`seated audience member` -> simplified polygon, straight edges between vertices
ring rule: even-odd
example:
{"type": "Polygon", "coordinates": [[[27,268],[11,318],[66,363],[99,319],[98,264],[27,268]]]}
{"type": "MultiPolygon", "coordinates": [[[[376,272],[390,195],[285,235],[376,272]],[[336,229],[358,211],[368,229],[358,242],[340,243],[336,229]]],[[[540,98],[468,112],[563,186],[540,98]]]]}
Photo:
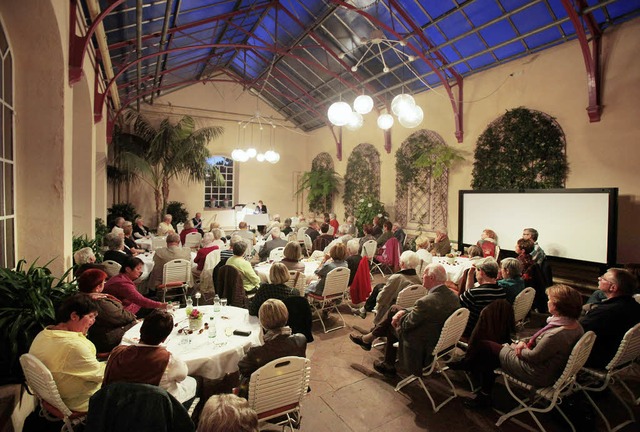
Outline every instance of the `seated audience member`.
{"type": "Polygon", "coordinates": [[[307,341],[303,334],[292,334],[291,328],[286,325],[288,320],[288,310],[282,301],[277,299],[268,299],[261,306],[258,313],[260,324],[264,331],[264,345],[250,348],[238,364],[240,375],[240,396],[246,396],[247,389],[251,374],[261,367],[276,359],[287,356],[305,357],[307,341]]]}
{"type": "Polygon", "coordinates": [[[377,216],[375,216],[372,221],[371,228],[371,235],[372,235],[377,239],[383,232],[383,219],[377,216]]]}
{"type": "Polygon", "coordinates": [[[495,380],[494,369],[499,367],[515,378],[536,388],[548,387],[558,379],[565,367],[574,345],[583,334],[583,329],[577,319],[580,315],[582,303],[581,296],[577,291],[566,285],[555,285],[547,289],[550,316],[547,320],[547,325],[538,331],[526,342],[522,341],[508,345],[504,345],[491,341],[481,341],[474,360],[469,362],[472,373],[481,379],[481,387],[475,399],[468,399],[463,403],[470,408],[487,407],[491,405],[491,393],[495,380]]]}
{"type": "Polygon", "coordinates": [[[353,237],[357,237],[358,234],[356,225],[355,224],[355,220],[354,216],[348,216],[344,225],[346,225],[346,233],[351,235],[353,237]]]}
{"type": "Polygon", "coordinates": [[[486,229],[481,233],[481,237],[477,244],[483,251],[483,256],[486,257],[490,256],[498,259],[496,252],[497,243],[498,243],[497,235],[492,229],[486,229]]]}
{"type": "Polygon", "coordinates": [[[529,272],[530,268],[536,263],[532,258],[531,253],[534,248],[534,242],[531,240],[519,239],[515,247],[515,251],[518,255],[517,258],[520,262],[522,266],[522,272],[523,278],[525,282],[529,282],[531,278],[529,272]]]}
{"type": "Polygon", "coordinates": [[[159,285],[163,283],[163,277],[164,265],[169,262],[177,259],[181,259],[189,261],[191,260],[191,251],[187,248],[182,248],[180,245],[180,237],[175,232],[170,232],[166,237],[166,242],[167,246],[156,250],[153,257],[154,265],[148,279],[148,287],[152,292],[159,285]]]}
{"type": "MultiPolygon", "coordinates": [[[[117,227],[114,227],[111,233],[111,234],[115,234],[119,236],[123,241],[124,245],[122,251],[128,255],[129,256],[134,256],[138,253],[135,253],[127,246],[125,237],[124,228],[117,227]]],[[[126,222],[127,221],[123,222],[123,227],[126,222]]]]}
{"type": "Polygon", "coordinates": [[[293,228],[291,227],[292,223],[292,219],[290,218],[286,218],[284,222],[284,225],[281,231],[286,236],[293,232],[293,228]]]}
{"type": "Polygon", "coordinates": [[[323,259],[315,273],[320,278],[316,281],[311,282],[305,290],[305,293],[312,293],[318,295],[322,295],[324,289],[325,279],[328,273],[336,268],[347,267],[347,264],[345,260],[346,256],[346,247],[341,243],[337,243],[330,251],[329,256],[325,255],[323,259]]]}
{"type": "Polygon", "coordinates": [[[451,252],[451,246],[450,241],[447,234],[446,229],[442,228],[436,228],[436,237],[434,241],[430,246],[429,250],[433,255],[440,256],[444,256],[451,252]]]}
{"type": "Polygon", "coordinates": [[[539,245],[537,241],[538,239],[538,231],[533,228],[525,228],[521,237],[527,240],[532,240],[534,243],[534,248],[531,254],[532,258],[537,264],[542,265],[542,262],[545,260],[546,256],[543,250],[539,245]]]}
{"type": "Polygon", "coordinates": [[[587,313],[580,321],[585,331],[594,331],[597,337],[586,366],[597,368],[604,368],[614,356],[625,333],[636,324],[640,322],[640,304],[631,296],[637,287],[637,281],[633,275],[626,270],[615,268],[611,268],[602,276],[598,278],[598,288],[606,296],[605,300],[585,306],[587,313]]]}
{"type": "Polygon", "coordinates": [[[255,244],[255,237],[254,233],[248,230],[248,226],[246,222],[243,221],[238,224],[238,230],[233,233],[233,235],[237,235],[245,239],[250,240],[251,244],[255,244]]]}
{"type": "Polygon", "coordinates": [[[144,219],[141,217],[137,217],[135,220],[135,224],[133,228],[133,232],[134,238],[139,239],[144,238],[149,236],[150,232],[149,228],[148,227],[144,225],[144,219]]]}
{"type": "Polygon", "coordinates": [[[112,228],[111,232],[114,232],[114,229],[117,228],[122,228],[123,225],[125,221],[125,218],[120,216],[115,218],[113,227],[112,228]]]}
{"type": "Polygon", "coordinates": [[[104,254],[104,259],[105,261],[109,260],[114,261],[122,265],[127,259],[129,255],[125,252],[124,247],[124,238],[116,233],[108,233],[104,238],[104,244],[109,248],[104,254]]]}
{"type": "Polygon", "coordinates": [[[414,306],[407,309],[403,309],[396,305],[392,307],[384,320],[378,323],[371,332],[362,336],[354,334],[349,335],[351,340],[366,350],[370,350],[374,339],[380,337],[386,337],[384,361],[374,360],[374,369],[384,375],[394,375],[396,371],[395,365],[397,349],[392,345],[399,340],[400,356],[400,366],[409,373],[420,376],[424,366],[430,363],[432,359],[432,352],[439,338],[444,323],[460,306],[458,297],[443,284],[447,279],[446,271],[442,265],[433,263],[428,265],[424,273],[422,284],[428,290],[428,294],[417,300],[414,306]]]}
{"type": "Polygon", "coordinates": [[[175,232],[175,231],[172,225],[172,215],[170,214],[165,214],[163,220],[158,226],[157,231],[157,235],[160,236],[165,236],[171,232],[175,232]]]}
{"type": "Polygon", "coordinates": [[[202,247],[198,251],[194,260],[197,266],[193,271],[194,276],[199,277],[204,267],[207,256],[213,251],[220,248],[214,244],[214,234],[210,232],[204,234],[202,241],[202,247]]]}
{"type": "Polygon", "coordinates": [[[281,218],[279,214],[275,214],[269,222],[265,227],[265,232],[268,236],[269,235],[271,230],[276,227],[280,228],[281,226],[281,218]]]}
{"type": "Polygon", "coordinates": [[[428,235],[423,234],[416,238],[415,242],[416,246],[416,252],[419,258],[427,264],[430,264],[432,261],[432,254],[428,251],[430,247],[430,241],[428,235]]]}
{"type": "Polygon", "coordinates": [[[216,293],[222,298],[226,298],[229,306],[232,306],[247,309],[249,302],[243,283],[242,276],[236,267],[229,265],[223,265],[219,270],[215,283],[216,293]]]}
{"type": "Polygon", "coordinates": [[[359,253],[362,253],[362,249],[364,244],[368,241],[372,240],[376,241],[376,236],[375,238],[372,234],[372,226],[369,224],[364,224],[363,227],[363,231],[364,235],[359,240],[359,253]]]}
{"type": "Polygon", "coordinates": [[[460,296],[461,305],[470,311],[469,319],[463,335],[470,336],[475,326],[483,308],[495,300],[500,299],[506,299],[506,290],[497,284],[497,278],[499,270],[498,264],[492,256],[479,261],[469,270],[468,279],[473,280],[474,275],[480,285],[477,287],[472,287],[465,290],[460,296]]]}
{"type": "Polygon", "coordinates": [[[296,232],[303,228],[306,230],[308,227],[309,226],[304,215],[302,214],[301,213],[298,219],[298,223],[295,225],[294,229],[296,232]]]}
{"type": "Polygon", "coordinates": [[[143,271],[143,263],[138,257],[129,257],[122,266],[119,274],[109,279],[105,285],[104,292],[113,296],[122,302],[124,308],[128,311],[134,314],[139,318],[144,316],[151,312],[151,310],[156,308],[163,309],[167,309],[167,304],[155,301],[145,297],[139,293],[134,281],[139,278],[143,271]]]}
{"type": "Polygon", "coordinates": [[[300,272],[304,274],[305,268],[305,264],[299,260],[303,259],[302,258],[302,249],[299,242],[295,241],[291,241],[286,244],[284,251],[284,257],[281,262],[288,270],[292,271],[296,271],[300,272]]]}
{"type": "Polygon", "coordinates": [[[322,251],[333,241],[333,235],[329,234],[330,225],[326,223],[323,223],[320,228],[321,234],[313,240],[312,247],[312,252],[317,250],[322,251]]]}
{"type": "Polygon", "coordinates": [[[347,256],[346,260],[348,269],[349,267],[350,273],[349,281],[348,285],[351,286],[355,277],[360,262],[363,257],[358,253],[359,247],[359,241],[356,239],[352,239],[346,244],[347,252],[347,256]]]}
{"type": "Polygon", "coordinates": [[[309,236],[312,242],[320,235],[318,223],[314,220],[311,220],[308,225],[308,227],[306,231],[305,230],[305,234],[309,236]]]}
{"type": "Polygon", "coordinates": [[[144,249],[138,247],[134,239],[133,234],[133,229],[131,221],[125,221],[122,229],[124,237],[125,249],[128,249],[131,253],[134,256],[144,252],[144,249]]]}
{"type": "Polygon", "coordinates": [[[181,245],[185,245],[186,240],[186,236],[191,233],[197,233],[198,231],[193,225],[192,221],[190,220],[186,220],[188,221],[184,222],[183,228],[179,235],[181,245]]]}
{"type": "Polygon", "coordinates": [[[173,317],[169,312],[157,310],[148,315],[144,320],[140,329],[140,342],[133,345],[121,345],[114,348],[109,357],[104,374],[103,386],[117,382],[124,382],[155,385],[164,389],[181,403],[185,404],[195,397],[197,384],[195,379],[187,375],[188,371],[186,363],[161,345],[172,332],[174,325],[173,317]]]}
{"type": "Polygon", "coordinates": [[[96,355],[96,348],[86,337],[87,332],[93,324],[98,313],[98,306],[89,296],[82,294],[76,294],[66,299],[58,308],[56,312],[56,324],[45,328],[36,336],[31,345],[29,352],[40,360],[50,371],[63,401],[72,411],[87,412],[90,398],[100,388],[104,372],[104,363],[97,362],[96,355]]]}
{"type": "Polygon", "coordinates": [[[340,225],[336,218],[336,214],[334,213],[329,213],[329,225],[333,228],[333,232],[332,234],[336,237],[339,232],[339,227],[340,225]]]}
{"type": "Polygon", "coordinates": [[[227,248],[226,243],[224,239],[224,235],[223,231],[219,228],[215,228],[210,231],[212,233],[213,237],[213,241],[211,245],[212,246],[218,246],[218,248],[222,250],[227,248]]]}
{"type": "Polygon", "coordinates": [[[250,301],[248,309],[250,315],[257,316],[261,305],[267,300],[271,298],[282,300],[292,296],[300,296],[299,291],[296,289],[285,285],[290,278],[289,272],[286,266],[281,263],[273,263],[270,269],[269,276],[270,283],[264,283],[260,285],[254,297],[250,301]]]}
{"type": "Polygon", "coordinates": [[[522,274],[522,264],[516,258],[504,258],[500,264],[500,274],[502,278],[497,281],[499,286],[505,289],[506,295],[506,300],[513,304],[517,295],[525,289],[525,283],[521,276],[522,274]]]}
{"type": "Polygon", "coordinates": [[[96,304],[98,314],[93,325],[89,330],[87,337],[95,346],[98,352],[103,353],[110,352],[115,346],[119,345],[125,332],[136,324],[137,320],[134,314],[124,309],[121,301],[109,294],[103,293],[104,286],[107,275],[104,271],[97,269],[88,269],[80,275],[77,281],[79,291],[94,300],[96,304]]]}
{"type": "Polygon", "coordinates": [[[198,432],[259,432],[257,412],[250,408],[247,400],[233,394],[218,394],[210,397],[207,401],[200,415],[200,419],[198,425],[198,432]]]}
{"type": "Polygon", "coordinates": [[[239,242],[244,242],[243,238],[238,235],[232,235],[229,241],[229,247],[222,248],[220,255],[220,261],[214,268],[213,273],[213,277],[214,285],[217,284],[218,276],[219,271],[222,266],[226,265],[228,259],[233,256],[233,245],[239,242]]]}
{"type": "Polygon", "coordinates": [[[383,247],[386,243],[393,235],[392,229],[393,225],[390,221],[385,221],[383,225],[383,232],[376,240],[378,248],[379,248],[383,247]]]}
{"type": "Polygon", "coordinates": [[[406,235],[400,223],[398,222],[394,222],[392,228],[393,235],[398,241],[398,242],[402,249],[403,246],[406,238],[406,235]]]}
{"type": "Polygon", "coordinates": [[[270,230],[271,239],[264,244],[260,250],[259,255],[260,262],[268,260],[270,255],[271,251],[280,247],[284,247],[287,245],[287,241],[281,238],[280,235],[281,232],[279,227],[275,227],[270,230]]]}
{"type": "Polygon", "coordinates": [[[255,272],[250,263],[244,257],[248,245],[243,241],[233,244],[233,256],[227,260],[226,265],[230,265],[236,268],[241,274],[244,288],[247,293],[252,293],[256,291],[260,283],[260,278],[255,272]]]}
{"type": "Polygon", "coordinates": [[[341,225],[338,229],[337,237],[336,240],[342,242],[346,245],[349,241],[353,239],[353,235],[348,232],[349,227],[346,225],[341,225]]]}
{"type": "Polygon", "coordinates": [[[475,263],[483,258],[483,251],[478,245],[472,245],[467,250],[468,261],[462,263],[459,267],[458,272],[451,277],[451,282],[447,282],[447,285],[452,289],[456,290],[461,295],[465,290],[474,286],[476,282],[474,274],[471,278],[468,277],[470,268],[472,268],[475,263]]]}
{"type": "Polygon", "coordinates": [[[416,272],[416,267],[420,264],[420,260],[417,254],[412,251],[404,251],[400,257],[400,271],[390,276],[385,283],[380,283],[375,286],[372,291],[364,306],[355,312],[365,319],[367,312],[371,312],[375,308],[377,312],[373,322],[376,325],[384,320],[388,311],[395,304],[398,295],[401,290],[411,285],[421,283],[421,278],[416,272]]]}
{"type": "Polygon", "coordinates": [[[91,247],[85,247],[80,249],[74,253],[74,262],[77,267],[74,274],[77,277],[85,271],[92,268],[103,270],[105,268],[100,264],[95,264],[96,259],[95,255],[91,247]]]}

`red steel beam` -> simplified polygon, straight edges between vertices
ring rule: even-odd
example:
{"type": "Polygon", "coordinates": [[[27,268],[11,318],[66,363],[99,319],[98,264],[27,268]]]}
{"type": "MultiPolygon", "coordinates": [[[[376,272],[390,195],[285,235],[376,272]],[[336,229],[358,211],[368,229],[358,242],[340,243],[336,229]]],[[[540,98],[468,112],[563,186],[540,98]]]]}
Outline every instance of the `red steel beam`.
{"type": "Polygon", "coordinates": [[[587,112],[590,122],[600,122],[602,107],[600,101],[600,86],[601,82],[600,67],[600,51],[601,31],[596,21],[593,17],[591,13],[582,13],[588,6],[584,0],[576,0],[578,12],[570,0],[562,0],[562,3],[576,31],[584,59],[587,76],[588,102],[587,112]],[[589,40],[581,20],[581,16],[585,21],[590,32],[592,45],[590,50],[589,40]]]}

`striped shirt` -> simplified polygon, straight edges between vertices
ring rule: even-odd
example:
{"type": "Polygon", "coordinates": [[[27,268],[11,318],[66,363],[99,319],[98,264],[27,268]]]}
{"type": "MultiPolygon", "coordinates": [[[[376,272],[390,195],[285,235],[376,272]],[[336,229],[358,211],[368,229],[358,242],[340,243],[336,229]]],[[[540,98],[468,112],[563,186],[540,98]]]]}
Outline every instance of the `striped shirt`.
{"type": "Polygon", "coordinates": [[[506,292],[504,288],[494,283],[495,284],[484,284],[465,291],[460,297],[460,301],[462,306],[470,310],[469,319],[464,334],[469,336],[473,330],[477,322],[481,312],[485,307],[495,300],[506,298],[506,292]]]}

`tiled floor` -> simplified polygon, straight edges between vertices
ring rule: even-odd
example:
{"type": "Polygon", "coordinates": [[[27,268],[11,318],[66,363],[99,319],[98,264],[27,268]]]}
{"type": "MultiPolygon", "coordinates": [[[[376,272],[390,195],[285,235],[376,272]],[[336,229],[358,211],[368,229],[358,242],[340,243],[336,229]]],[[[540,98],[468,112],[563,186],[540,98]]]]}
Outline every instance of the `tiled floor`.
{"type": "MultiPolygon", "coordinates": [[[[517,431],[525,430],[522,426],[510,421],[498,428],[494,425],[500,415],[492,409],[474,411],[464,408],[461,396],[454,399],[437,413],[433,413],[429,399],[415,381],[397,394],[393,389],[400,378],[386,378],[373,370],[373,361],[383,357],[382,347],[366,352],[349,340],[348,335],[354,325],[368,329],[371,325],[373,318],[371,314],[364,320],[349,314],[346,305],[340,308],[347,324],[346,328],[324,334],[319,322],[314,324],[314,342],[308,345],[307,355],[312,361],[311,391],[303,403],[301,430],[312,432],[334,431],[338,432],[353,431],[486,431],[490,430],[517,431]]],[[[494,404],[503,411],[509,410],[515,405],[502,385],[495,385],[494,404]]],[[[568,426],[554,414],[544,414],[539,417],[548,431],[560,431],[569,430],[568,426]]],[[[445,398],[447,387],[441,376],[426,381],[437,403],[445,398]]],[[[460,372],[450,371],[449,375],[463,397],[470,395],[466,381],[460,372]]],[[[517,417],[524,422],[533,426],[531,418],[527,414],[517,417]]],[[[625,427],[622,431],[633,431],[640,430],[638,423],[625,427]]],[[[607,405],[614,399],[612,395],[606,395],[601,403],[607,405]]],[[[605,430],[602,423],[598,422],[595,430],[605,430]]],[[[623,411],[613,418],[623,419],[623,411]]],[[[635,408],[636,417],[640,416],[640,409],[635,408]]]]}

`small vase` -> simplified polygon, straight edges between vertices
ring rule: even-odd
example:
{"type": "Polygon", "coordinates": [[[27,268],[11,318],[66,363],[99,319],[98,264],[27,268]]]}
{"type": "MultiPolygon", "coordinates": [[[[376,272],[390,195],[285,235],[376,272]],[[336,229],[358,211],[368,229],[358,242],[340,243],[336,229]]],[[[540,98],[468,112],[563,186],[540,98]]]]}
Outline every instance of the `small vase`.
{"type": "Polygon", "coordinates": [[[456,257],[447,257],[447,260],[448,264],[453,265],[454,265],[456,261],[456,257]]]}
{"type": "Polygon", "coordinates": [[[200,329],[202,327],[203,323],[203,319],[201,318],[194,319],[190,318],[189,321],[189,328],[192,330],[196,331],[200,329]]]}

